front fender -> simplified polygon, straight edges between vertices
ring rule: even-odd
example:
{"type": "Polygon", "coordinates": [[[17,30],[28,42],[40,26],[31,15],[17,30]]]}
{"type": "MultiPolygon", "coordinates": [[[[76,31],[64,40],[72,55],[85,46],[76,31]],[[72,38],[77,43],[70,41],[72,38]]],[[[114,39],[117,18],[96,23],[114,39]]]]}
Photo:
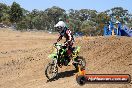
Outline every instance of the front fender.
{"type": "Polygon", "coordinates": [[[58,58],[57,54],[53,53],[54,54],[50,54],[48,57],[53,59],[58,58]]]}

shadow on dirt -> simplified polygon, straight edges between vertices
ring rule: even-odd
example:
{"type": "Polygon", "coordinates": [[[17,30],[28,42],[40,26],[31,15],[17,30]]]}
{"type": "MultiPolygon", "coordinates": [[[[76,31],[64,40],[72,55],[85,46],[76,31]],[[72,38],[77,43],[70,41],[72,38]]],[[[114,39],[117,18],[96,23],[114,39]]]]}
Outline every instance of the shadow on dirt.
{"type": "Polygon", "coordinates": [[[70,77],[76,75],[74,74],[78,72],[75,70],[69,70],[71,71],[67,71],[58,73],[57,77],[53,79],[49,80],[46,81],[49,82],[55,81],[61,78],[70,77]]]}

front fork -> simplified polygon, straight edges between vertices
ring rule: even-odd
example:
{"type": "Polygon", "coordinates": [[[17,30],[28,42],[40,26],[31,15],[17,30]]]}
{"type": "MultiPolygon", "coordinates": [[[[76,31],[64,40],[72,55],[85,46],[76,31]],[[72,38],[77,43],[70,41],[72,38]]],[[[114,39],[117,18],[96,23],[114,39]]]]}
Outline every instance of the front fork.
{"type": "Polygon", "coordinates": [[[57,59],[55,57],[52,61],[52,65],[53,63],[56,68],[57,66],[57,59]]]}

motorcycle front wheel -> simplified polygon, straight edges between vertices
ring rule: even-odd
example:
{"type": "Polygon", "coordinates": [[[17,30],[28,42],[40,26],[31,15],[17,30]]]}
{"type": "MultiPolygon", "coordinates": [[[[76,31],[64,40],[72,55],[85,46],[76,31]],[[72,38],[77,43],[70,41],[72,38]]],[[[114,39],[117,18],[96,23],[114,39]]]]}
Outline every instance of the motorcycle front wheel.
{"type": "Polygon", "coordinates": [[[56,78],[58,73],[58,68],[55,64],[51,63],[49,63],[46,68],[45,70],[45,74],[48,79],[50,80],[56,78]]]}

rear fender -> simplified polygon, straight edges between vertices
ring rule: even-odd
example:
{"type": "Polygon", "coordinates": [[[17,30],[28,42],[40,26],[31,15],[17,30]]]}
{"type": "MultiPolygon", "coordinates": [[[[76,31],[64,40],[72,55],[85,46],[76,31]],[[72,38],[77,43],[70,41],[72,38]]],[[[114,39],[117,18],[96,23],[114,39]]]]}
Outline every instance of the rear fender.
{"type": "Polygon", "coordinates": [[[80,51],[80,48],[82,47],[78,46],[76,47],[75,48],[75,49],[72,55],[73,57],[74,60],[78,55],[80,51]]]}
{"type": "Polygon", "coordinates": [[[80,52],[80,48],[82,47],[78,46],[76,47],[75,48],[74,53],[79,53],[80,52]]]}
{"type": "Polygon", "coordinates": [[[79,53],[80,52],[80,48],[82,47],[78,46],[76,47],[78,48],[74,51],[79,53]]]}

